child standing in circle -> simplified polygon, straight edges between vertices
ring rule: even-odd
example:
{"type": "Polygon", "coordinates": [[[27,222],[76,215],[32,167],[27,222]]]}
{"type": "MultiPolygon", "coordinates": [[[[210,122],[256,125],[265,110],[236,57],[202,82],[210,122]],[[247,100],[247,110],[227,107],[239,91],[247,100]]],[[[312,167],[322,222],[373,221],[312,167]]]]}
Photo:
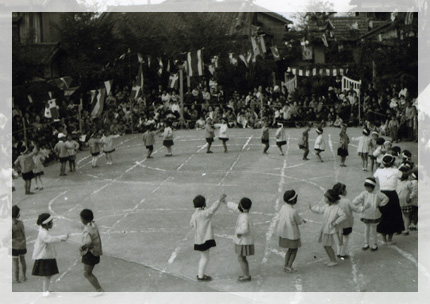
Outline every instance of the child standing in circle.
{"type": "MultiPolygon", "coordinates": [[[[368,171],[368,159],[370,148],[371,143],[371,139],[369,137],[369,131],[368,129],[364,129],[362,133],[364,135],[358,138],[358,141],[359,139],[357,150],[358,154],[361,158],[362,162],[362,170],[364,171],[368,171]]],[[[372,171],[373,169],[373,164],[372,166],[372,171]]]]}
{"type": "Polygon", "coordinates": [[[338,204],[346,215],[346,220],[342,222],[339,226],[339,233],[340,243],[338,246],[338,253],[337,257],[343,259],[348,258],[347,252],[350,234],[351,234],[354,221],[353,217],[352,212],[356,212],[359,213],[363,211],[362,207],[355,206],[350,200],[346,198],[347,192],[346,187],[347,186],[341,183],[336,183],[333,187],[334,192],[339,195],[340,199],[338,204]]]}
{"type": "Polygon", "coordinates": [[[65,143],[68,152],[69,168],[70,172],[75,172],[76,168],[76,154],[79,148],[79,144],[74,140],[72,139],[72,135],[70,134],[67,135],[67,140],[65,143]]]}
{"type": "Polygon", "coordinates": [[[304,152],[303,156],[303,160],[309,160],[307,157],[309,153],[309,132],[311,129],[311,124],[308,124],[306,128],[302,134],[302,138],[300,143],[299,144],[299,148],[303,150],[304,152]]]}
{"type": "Polygon", "coordinates": [[[329,188],[324,195],[324,199],[326,204],[324,206],[316,205],[315,206],[309,205],[310,210],[315,213],[323,214],[323,224],[321,229],[319,238],[319,242],[323,244],[325,250],[330,260],[324,264],[330,267],[336,266],[338,265],[335,253],[332,246],[336,244],[342,245],[341,241],[339,237],[339,224],[346,220],[346,216],[345,214],[338,204],[340,198],[335,191],[329,188]]]}
{"type": "Polygon", "coordinates": [[[148,150],[147,157],[147,159],[151,159],[153,157],[151,156],[154,148],[153,146],[155,142],[155,134],[157,133],[155,130],[155,124],[150,124],[148,127],[148,128],[144,134],[143,135],[143,141],[147,150],[148,150]]]}
{"type": "Polygon", "coordinates": [[[240,201],[238,205],[234,203],[228,202],[227,206],[235,211],[239,210],[240,213],[237,219],[235,233],[234,237],[235,251],[238,256],[238,260],[242,270],[244,276],[239,276],[238,281],[243,282],[251,281],[251,278],[249,269],[249,265],[246,257],[249,256],[254,255],[255,251],[254,244],[254,231],[252,221],[250,220],[249,211],[252,205],[252,201],[248,198],[244,197],[240,201]]]}
{"type": "Polygon", "coordinates": [[[412,230],[417,230],[418,218],[418,171],[415,171],[411,173],[410,178],[412,186],[412,191],[410,197],[410,203],[412,207],[411,218],[411,223],[409,229],[412,230]]]}
{"type": "Polygon", "coordinates": [[[219,138],[222,142],[224,149],[224,153],[226,153],[228,152],[227,148],[227,144],[226,143],[229,139],[227,134],[228,126],[227,121],[224,117],[222,120],[222,124],[220,126],[219,134],[219,138]]]}
{"type": "Polygon", "coordinates": [[[371,134],[371,138],[369,146],[369,155],[371,168],[371,172],[375,171],[374,170],[374,165],[376,158],[373,154],[377,147],[377,139],[379,138],[379,134],[377,132],[373,131],[371,134]]]}
{"type": "Polygon", "coordinates": [[[100,145],[102,144],[100,140],[100,136],[98,132],[95,132],[91,137],[88,142],[89,148],[92,158],[91,165],[92,163],[92,168],[98,167],[97,166],[98,155],[100,154],[100,145]]]}
{"type": "Polygon", "coordinates": [[[348,150],[349,138],[347,134],[346,133],[347,127],[344,123],[341,128],[341,130],[339,134],[339,146],[337,152],[337,154],[341,157],[341,161],[340,166],[342,167],[346,167],[345,163],[347,155],[348,156],[349,155],[348,150]]]}
{"type": "Polygon", "coordinates": [[[294,206],[297,202],[297,198],[298,196],[294,190],[289,190],[284,193],[283,199],[286,204],[281,207],[278,226],[279,244],[280,248],[288,248],[285,257],[284,267],[284,271],[289,272],[295,272],[295,269],[292,268],[293,263],[297,255],[298,249],[301,245],[299,225],[307,222],[300,217],[297,211],[294,206]]]}
{"type": "Polygon", "coordinates": [[[170,120],[167,120],[163,135],[163,144],[166,148],[167,150],[167,154],[164,156],[168,157],[172,156],[172,146],[174,145],[173,138],[173,131],[171,127],[171,125],[172,125],[170,120]]]}
{"type": "Polygon", "coordinates": [[[211,118],[209,116],[206,120],[205,131],[205,136],[207,144],[207,149],[206,153],[213,153],[210,149],[213,142],[214,141],[215,133],[213,122],[211,118]]]}
{"type": "Polygon", "coordinates": [[[68,152],[64,140],[66,136],[62,133],[58,133],[58,143],[55,145],[54,150],[59,158],[60,162],[60,176],[66,176],[65,172],[66,168],[66,165],[69,158],[68,152]]]}
{"type": "Polygon", "coordinates": [[[110,165],[114,164],[113,163],[112,153],[115,151],[115,147],[113,141],[114,138],[117,138],[121,136],[119,135],[112,135],[110,131],[111,130],[106,130],[104,135],[103,136],[100,140],[100,142],[104,145],[103,150],[103,151],[105,154],[107,163],[105,164],[110,165]]]}
{"type": "Polygon", "coordinates": [[[279,127],[276,132],[275,136],[276,140],[276,144],[278,148],[280,151],[280,155],[284,155],[282,147],[283,146],[287,144],[285,131],[283,122],[279,122],[281,123],[278,123],[279,127]]]}
{"type": "Polygon", "coordinates": [[[399,202],[402,213],[403,220],[405,228],[403,232],[404,235],[409,235],[409,228],[411,224],[411,216],[413,208],[411,204],[411,199],[410,197],[412,193],[413,187],[412,183],[409,179],[409,175],[410,167],[408,164],[402,164],[399,168],[399,170],[402,174],[397,184],[396,192],[399,198],[399,202]]]}
{"type": "Polygon", "coordinates": [[[53,226],[53,217],[48,213],[43,213],[38,216],[37,223],[40,226],[34,248],[33,254],[32,256],[35,261],[32,272],[32,275],[37,276],[43,276],[43,296],[49,296],[49,291],[51,276],[59,273],[56,260],[55,244],[64,241],[68,240],[68,235],[64,236],[52,236],[50,230],[53,226]]]}
{"type": "Polygon", "coordinates": [[[385,153],[384,147],[384,143],[385,141],[382,137],[378,137],[376,141],[376,145],[377,145],[373,153],[374,160],[376,161],[376,168],[377,170],[380,166],[381,168],[382,160],[382,159],[385,153]]]}
{"type": "Polygon", "coordinates": [[[35,186],[36,184],[35,190],[43,190],[42,174],[43,176],[44,174],[44,167],[43,163],[45,159],[45,157],[38,148],[37,151],[35,155],[33,156],[33,160],[34,164],[33,173],[35,181],[35,186]]]}
{"type": "Polygon", "coordinates": [[[30,150],[24,145],[20,148],[21,155],[15,160],[14,165],[19,165],[22,177],[25,183],[25,195],[34,194],[31,190],[31,180],[33,179],[34,175],[33,171],[34,167],[34,165],[33,156],[37,153],[37,149],[36,146],[32,152],[28,151],[30,150]]]}
{"type": "Polygon", "coordinates": [[[376,179],[372,177],[367,177],[364,184],[365,189],[362,193],[353,200],[353,205],[361,205],[363,209],[361,221],[365,224],[364,243],[363,250],[366,250],[370,248],[369,245],[370,243],[369,234],[371,235],[373,240],[373,244],[370,251],[375,251],[378,249],[377,236],[377,226],[383,217],[378,208],[384,206],[388,203],[389,199],[386,195],[375,189],[376,187],[376,179]]]}
{"type": "Polygon", "coordinates": [[[261,143],[265,145],[263,152],[263,154],[267,154],[267,152],[270,146],[269,143],[269,133],[268,122],[266,121],[264,121],[262,129],[261,139],[261,143]]]}
{"type": "Polygon", "coordinates": [[[81,210],[80,217],[82,222],[85,226],[82,235],[82,244],[80,248],[81,253],[82,257],[82,262],[84,265],[84,276],[91,284],[96,290],[99,293],[104,292],[100,285],[96,276],[92,273],[95,265],[99,264],[102,253],[102,246],[100,236],[97,225],[94,221],[94,216],[92,211],[88,209],[81,210]]]}
{"type": "Polygon", "coordinates": [[[212,228],[211,218],[218,209],[222,201],[224,204],[226,196],[224,193],[218,201],[214,202],[210,207],[206,209],[206,201],[204,197],[198,194],[194,199],[193,202],[195,210],[191,218],[190,225],[195,229],[194,240],[194,250],[200,251],[201,255],[199,263],[197,279],[199,281],[211,281],[213,278],[204,274],[210,258],[209,253],[210,248],[215,247],[216,243],[214,239],[214,234],[212,228]]]}
{"type": "Polygon", "coordinates": [[[23,274],[22,280],[25,281],[27,280],[26,275],[26,265],[25,254],[27,253],[25,231],[23,221],[19,220],[20,214],[20,208],[15,205],[12,208],[12,250],[13,264],[15,280],[18,283],[20,283],[19,276],[19,263],[21,263],[22,274],[23,274]]]}
{"type": "Polygon", "coordinates": [[[320,162],[324,162],[323,161],[320,155],[321,152],[325,151],[325,143],[322,133],[323,135],[323,129],[320,127],[319,126],[316,130],[316,132],[318,135],[315,141],[314,147],[315,153],[315,154],[320,161],[320,162]]]}

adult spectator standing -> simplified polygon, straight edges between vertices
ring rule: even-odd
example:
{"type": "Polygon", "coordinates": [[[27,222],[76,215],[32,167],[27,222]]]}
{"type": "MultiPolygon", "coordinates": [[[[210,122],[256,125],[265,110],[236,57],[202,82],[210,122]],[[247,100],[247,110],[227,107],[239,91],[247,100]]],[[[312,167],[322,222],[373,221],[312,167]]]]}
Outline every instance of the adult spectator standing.
{"type": "Polygon", "coordinates": [[[389,202],[385,206],[380,208],[382,215],[382,219],[377,228],[377,232],[382,234],[384,244],[392,245],[396,243],[392,241],[393,233],[401,233],[404,229],[403,220],[398,196],[396,191],[397,187],[397,183],[401,173],[397,168],[393,167],[395,159],[392,155],[386,154],[382,159],[383,168],[378,168],[374,174],[380,189],[389,199],[389,202]]]}

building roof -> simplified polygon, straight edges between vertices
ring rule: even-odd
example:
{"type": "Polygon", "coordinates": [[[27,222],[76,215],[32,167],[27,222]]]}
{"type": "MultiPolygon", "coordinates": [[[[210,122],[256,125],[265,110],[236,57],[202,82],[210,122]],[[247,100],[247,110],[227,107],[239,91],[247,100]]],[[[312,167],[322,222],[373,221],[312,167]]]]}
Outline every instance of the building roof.
{"type": "Polygon", "coordinates": [[[29,45],[27,46],[33,54],[36,59],[37,57],[37,63],[40,64],[49,64],[54,60],[58,53],[60,49],[59,43],[37,43],[39,44],[35,44],[29,45]]]}

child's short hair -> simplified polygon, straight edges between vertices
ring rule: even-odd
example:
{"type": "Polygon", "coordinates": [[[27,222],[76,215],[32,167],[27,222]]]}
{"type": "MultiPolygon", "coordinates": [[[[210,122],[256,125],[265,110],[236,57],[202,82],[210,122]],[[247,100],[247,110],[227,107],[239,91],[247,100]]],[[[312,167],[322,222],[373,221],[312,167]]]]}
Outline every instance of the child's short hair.
{"type": "Polygon", "coordinates": [[[324,195],[331,203],[333,203],[339,200],[340,198],[338,194],[332,189],[330,189],[326,191],[324,195]]]}
{"type": "Polygon", "coordinates": [[[379,145],[383,145],[385,141],[385,139],[381,137],[378,137],[376,141],[376,144],[379,145]]]}
{"type": "Polygon", "coordinates": [[[94,217],[93,212],[89,209],[83,209],[80,214],[80,217],[87,222],[89,222],[93,221],[94,217]]]}
{"type": "Polygon", "coordinates": [[[50,214],[48,213],[43,213],[39,215],[36,224],[37,222],[37,225],[44,227],[50,222],[53,220],[50,214]]]}
{"type": "Polygon", "coordinates": [[[406,159],[410,160],[412,156],[412,153],[408,150],[403,150],[402,155],[403,158],[406,159]]]}
{"type": "Polygon", "coordinates": [[[16,205],[15,204],[12,208],[12,218],[17,218],[19,216],[20,212],[20,208],[16,205]]]}
{"type": "Polygon", "coordinates": [[[369,187],[373,189],[376,187],[376,179],[373,177],[369,177],[367,178],[366,179],[364,185],[365,187],[369,187]]]}
{"type": "Polygon", "coordinates": [[[392,154],[394,156],[399,156],[401,151],[401,148],[399,146],[395,146],[391,148],[392,154]]]}
{"type": "Polygon", "coordinates": [[[367,129],[363,129],[363,130],[362,134],[366,136],[370,135],[369,134],[369,130],[367,129]]]}
{"type": "Polygon", "coordinates": [[[22,154],[26,152],[27,150],[27,146],[26,145],[22,145],[20,149],[20,153],[22,153],[22,154]]]}
{"type": "Polygon", "coordinates": [[[343,194],[346,189],[346,185],[341,183],[336,183],[333,187],[332,189],[339,195],[343,194]]]}
{"type": "Polygon", "coordinates": [[[323,133],[323,129],[320,127],[319,126],[316,130],[316,131],[318,134],[322,134],[323,133]]]}
{"type": "Polygon", "coordinates": [[[297,196],[298,196],[295,190],[287,190],[284,194],[283,198],[285,203],[292,205],[296,204],[297,202],[297,196]]]}
{"type": "Polygon", "coordinates": [[[239,211],[242,212],[245,210],[249,210],[251,208],[252,204],[252,202],[249,198],[245,197],[241,199],[238,206],[239,211]]]}
{"type": "Polygon", "coordinates": [[[205,197],[201,196],[203,195],[198,195],[194,198],[193,203],[195,208],[202,208],[206,206],[205,201],[205,197]]]}

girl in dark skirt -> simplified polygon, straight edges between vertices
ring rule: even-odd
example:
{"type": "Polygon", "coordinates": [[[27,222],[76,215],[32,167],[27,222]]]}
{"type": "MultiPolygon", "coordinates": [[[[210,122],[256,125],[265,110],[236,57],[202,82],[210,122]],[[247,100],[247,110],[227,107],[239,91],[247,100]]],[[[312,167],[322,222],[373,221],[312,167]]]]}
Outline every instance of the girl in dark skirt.
{"type": "Polygon", "coordinates": [[[166,126],[164,130],[163,137],[163,146],[165,146],[167,150],[167,154],[164,156],[172,156],[172,146],[174,145],[173,138],[173,132],[171,127],[171,123],[168,119],[168,121],[166,121],[166,126]]]}
{"type": "Polygon", "coordinates": [[[347,129],[346,125],[342,125],[341,131],[339,135],[339,146],[337,151],[337,155],[341,157],[341,161],[340,166],[342,167],[346,167],[345,162],[347,156],[349,155],[348,150],[349,138],[347,134],[346,133],[346,129],[347,129]]]}
{"type": "Polygon", "coordinates": [[[383,239],[383,243],[390,245],[396,244],[392,241],[393,233],[401,233],[404,229],[403,219],[398,196],[396,191],[398,179],[400,177],[399,170],[393,167],[395,159],[392,155],[388,154],[383,156],[382,161],[384,168],[377,169],[374,175],[378,183],[382,193],[388,196],[389,200],[386,206],[380,207],[380,210],[382,214],[382,219],[377,228],[378,233],[382,234],[383,239]]]}
{"type": "Polygon", "coordinates": [[[59,273],[56,261],[55,243],[59,243],[68,239],[68,235],[64,236],[51,236],[50,230],[53,226],[53,217],[48,213],[43,213],[38,216],[37,225],[40,226],[38,234],[34,247],[33,256],[32,256],[35,261],[32,272],[32,275],[37,276],[43,276],[43,296],[49,296],[49,291],[51,276],[59,273]]]}
{"type": "Polygon", "coordinates": [[[210,281],[213,279],[209,276],[205,275],[205,271],[209,260],[209,249],[216,246],[214,235],[212,228],[211,219],[213,215],[217,210],[222,202],[225,202],[226,195],[224,193],[217,202],[212,204],[209,208],[206,209],[205,197],[198,195],[194,198],[193,202],[195,210],[191,218],[190,225],[195,229],[194,242],[194,250],[199,251],[201,254],[197,278],[198,281],[210,281]]]}

